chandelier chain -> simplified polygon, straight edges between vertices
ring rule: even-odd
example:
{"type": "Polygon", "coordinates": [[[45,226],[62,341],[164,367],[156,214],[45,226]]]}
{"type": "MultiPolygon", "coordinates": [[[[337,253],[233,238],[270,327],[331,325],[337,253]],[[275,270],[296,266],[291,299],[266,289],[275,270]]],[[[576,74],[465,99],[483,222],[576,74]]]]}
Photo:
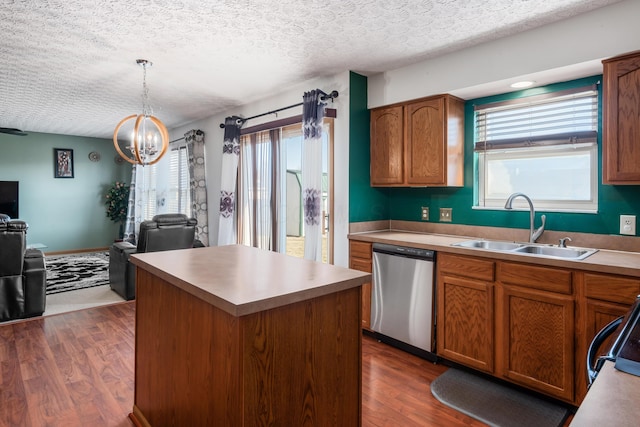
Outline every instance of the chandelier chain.
{"type": "Polygon", "coordinates": [[[145,62],[141,64],[143,68],[143,89],[142,98],[143,104],[142,108],[144,116],[148,116],[153,115],[153,111],[150,104],[149,99],[149,91],[146,80],[148,62],[145,62]]]}

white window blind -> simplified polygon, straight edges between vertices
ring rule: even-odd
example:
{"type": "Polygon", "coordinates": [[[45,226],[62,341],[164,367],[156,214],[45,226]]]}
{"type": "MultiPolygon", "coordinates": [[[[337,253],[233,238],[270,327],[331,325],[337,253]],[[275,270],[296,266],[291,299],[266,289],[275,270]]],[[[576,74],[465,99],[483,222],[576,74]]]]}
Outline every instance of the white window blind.
{"type": "Polygon", "coordinates": [[[167,203],[169,213],[182,213],[191,217],[191,207],[189,175],[187,150],[184,145],[171,151],[170,156],[169,172],[170,176],[169,185],[169,193],[167,203]]]}
{"type": "Polygon", "coordinates": [[[157,210],[156,207],[157,168],[157,164],[143,166],[137,166],[143,168],[144,178],[144,185],[138,185],[137,188],[142,188],[146,193],[145,213],[143,218],[148,219],[152,219],[155,215],[157,210]]]}
{"type": "Polygon", "coordinates": [[[597,90],[591,87],[542,95],[494,104],[482,105],[475,108],[476,135],[475,142],[475,151],[537,146],[588,143],[595,143],[597,136],[597,116],[598,111],[597,90]]]}
{"type": "Polygon", "coordinates": [[[186,146],[180,146],[169,151],[166,156],[168,159],[168,169],[159,167],[159,163],[149,165],[144,167],[144,177],[145,183],[144,188],[147,189],[144,218],[151,219],[159,212],[158,200],[158,171],[168,171],[169,176],[166,191],[160,191],[164,196],[163,202],[167,207],[160,212],[173,213],[182,213],[191,217],[191,202],[190,183],[188,165],[188,158],[186,146]]]}

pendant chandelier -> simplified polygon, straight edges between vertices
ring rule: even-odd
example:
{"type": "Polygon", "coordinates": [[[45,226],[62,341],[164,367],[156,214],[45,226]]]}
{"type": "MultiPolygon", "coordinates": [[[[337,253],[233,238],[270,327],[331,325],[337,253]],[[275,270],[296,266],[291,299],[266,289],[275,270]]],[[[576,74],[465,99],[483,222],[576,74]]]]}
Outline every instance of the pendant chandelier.
{"type": "Polygon", "coordinates": [[[167,150],[169,142],[168,132],[164,124],[157,118],[153,116],[153,112],[149,102],[148,89],[146,82],[146,75],[147,67],[153,66],[151,62],[143,59],[139,59],[135,62],[143,67],[142,114],[128,116],[119,122],[114,131],[113,140],[116,150],[123,159],[132,164],[151,165],[159,161],[167,150]]]}

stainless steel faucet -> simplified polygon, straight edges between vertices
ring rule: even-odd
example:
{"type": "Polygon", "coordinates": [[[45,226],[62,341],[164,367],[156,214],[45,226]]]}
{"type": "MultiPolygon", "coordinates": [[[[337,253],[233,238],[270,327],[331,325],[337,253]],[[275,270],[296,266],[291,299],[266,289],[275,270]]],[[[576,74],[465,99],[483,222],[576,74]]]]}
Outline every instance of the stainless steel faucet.
{"type": "Polygon", "coordinates": [[[523,193],[514,193],[510,195],[505,204],[505,209],[512,209],[512,204],[514,199],[518,197],[522,197],[528,202],[530,210],[530,234],[529,243],[535,243],[536,241],[544,231],[544,228],[546,219],[546,215],[541,215],[542,225],[538,228],[534,230],[535,211],[531,199],[523,193]]]}
{"type": "Polygon", "coordinates": [[[565,248],[567,247],[566,244],[567,241],[571,241],[573,240],[569,237],[565,237],[560,239],[559,238],[559,242],[558,247],[565,248]]]}

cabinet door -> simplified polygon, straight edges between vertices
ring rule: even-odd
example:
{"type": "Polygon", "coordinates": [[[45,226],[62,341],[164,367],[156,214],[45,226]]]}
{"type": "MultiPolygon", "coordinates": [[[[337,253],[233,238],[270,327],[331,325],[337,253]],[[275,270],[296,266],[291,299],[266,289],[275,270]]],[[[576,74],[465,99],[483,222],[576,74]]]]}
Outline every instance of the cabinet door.
{"type": "Polygon", "coordinates": [[[603,73],[604,77],[603,92],[603,183],[608,184],[640,184],[640,178],[640,121],[640,58],[640,51],[636,53],[603,61],[603,73]]]}
{"type": "MultiPolygon", "coordinates": [[[[609,323],[617,318],[625,315],[629,310],[630,306],[622,304],[608,303],[608,302],[593,300],[587,300],[587,327],[586,331],[587,341],[590,343],[598,332],[609,323]]],[[[609,340],[603,343],[603,348],[607,348],[613,343],[609,340]]]]}
{"type": "MultiPolygon", "coordinates": [[[[370,273],[372,272],[372,244],[366,242],[350,241],[350,268],[370,273]]],[[[370,329],[371,311],[371,283],[366,283],[361,286],[362,309],[361,320],[363,328],[370,329]]]]}
{"type": "Polygon", "coordinates": [[[500,303],[497,309],[501,311],[501,317],[497,320],[502,352],[499,374],[508,379],[525,386],[571,402],[574,396],[574,304],[572,296],[539,291],[523,288],[504,286],[500,303]]]}
{"type": "MultiPolygon", "coordinates": [[[[362,285],[361,289],[362,309],[361,319],[363,328],[370,329],[371,317],[371,283],[369,282],[362,285]]],[[[350,268],[361,271],[371,273],[372,269],[372,265],[371,262],[355,258],[351,258],[350,264],[350,268]]]]}
{"type": "Polygon", "coordinates": [[[493,284],[485,281],[463,278],[446,274],[440,274],[438,284],[437,335],[436,334],[437,353],[445,358],[488,373],[494,373],[494,347],[493,284]]]}
{"type": "Polygon", "coordinates": [[[447,158],[445,150],[445,108],[443,96],[409,104],[406,107],[405,127],[406,131],[406,140],[407,184],[412,185],[446,185],[446,162],[447,158]]]}
{"type": "Polygon", "coordinates": [[[371,110],[371,166],[370,170],[371,176],[371,186],[401,185],[404,181],[404,151],[403,128],[403,106],[395,106],[371,110]]]}

